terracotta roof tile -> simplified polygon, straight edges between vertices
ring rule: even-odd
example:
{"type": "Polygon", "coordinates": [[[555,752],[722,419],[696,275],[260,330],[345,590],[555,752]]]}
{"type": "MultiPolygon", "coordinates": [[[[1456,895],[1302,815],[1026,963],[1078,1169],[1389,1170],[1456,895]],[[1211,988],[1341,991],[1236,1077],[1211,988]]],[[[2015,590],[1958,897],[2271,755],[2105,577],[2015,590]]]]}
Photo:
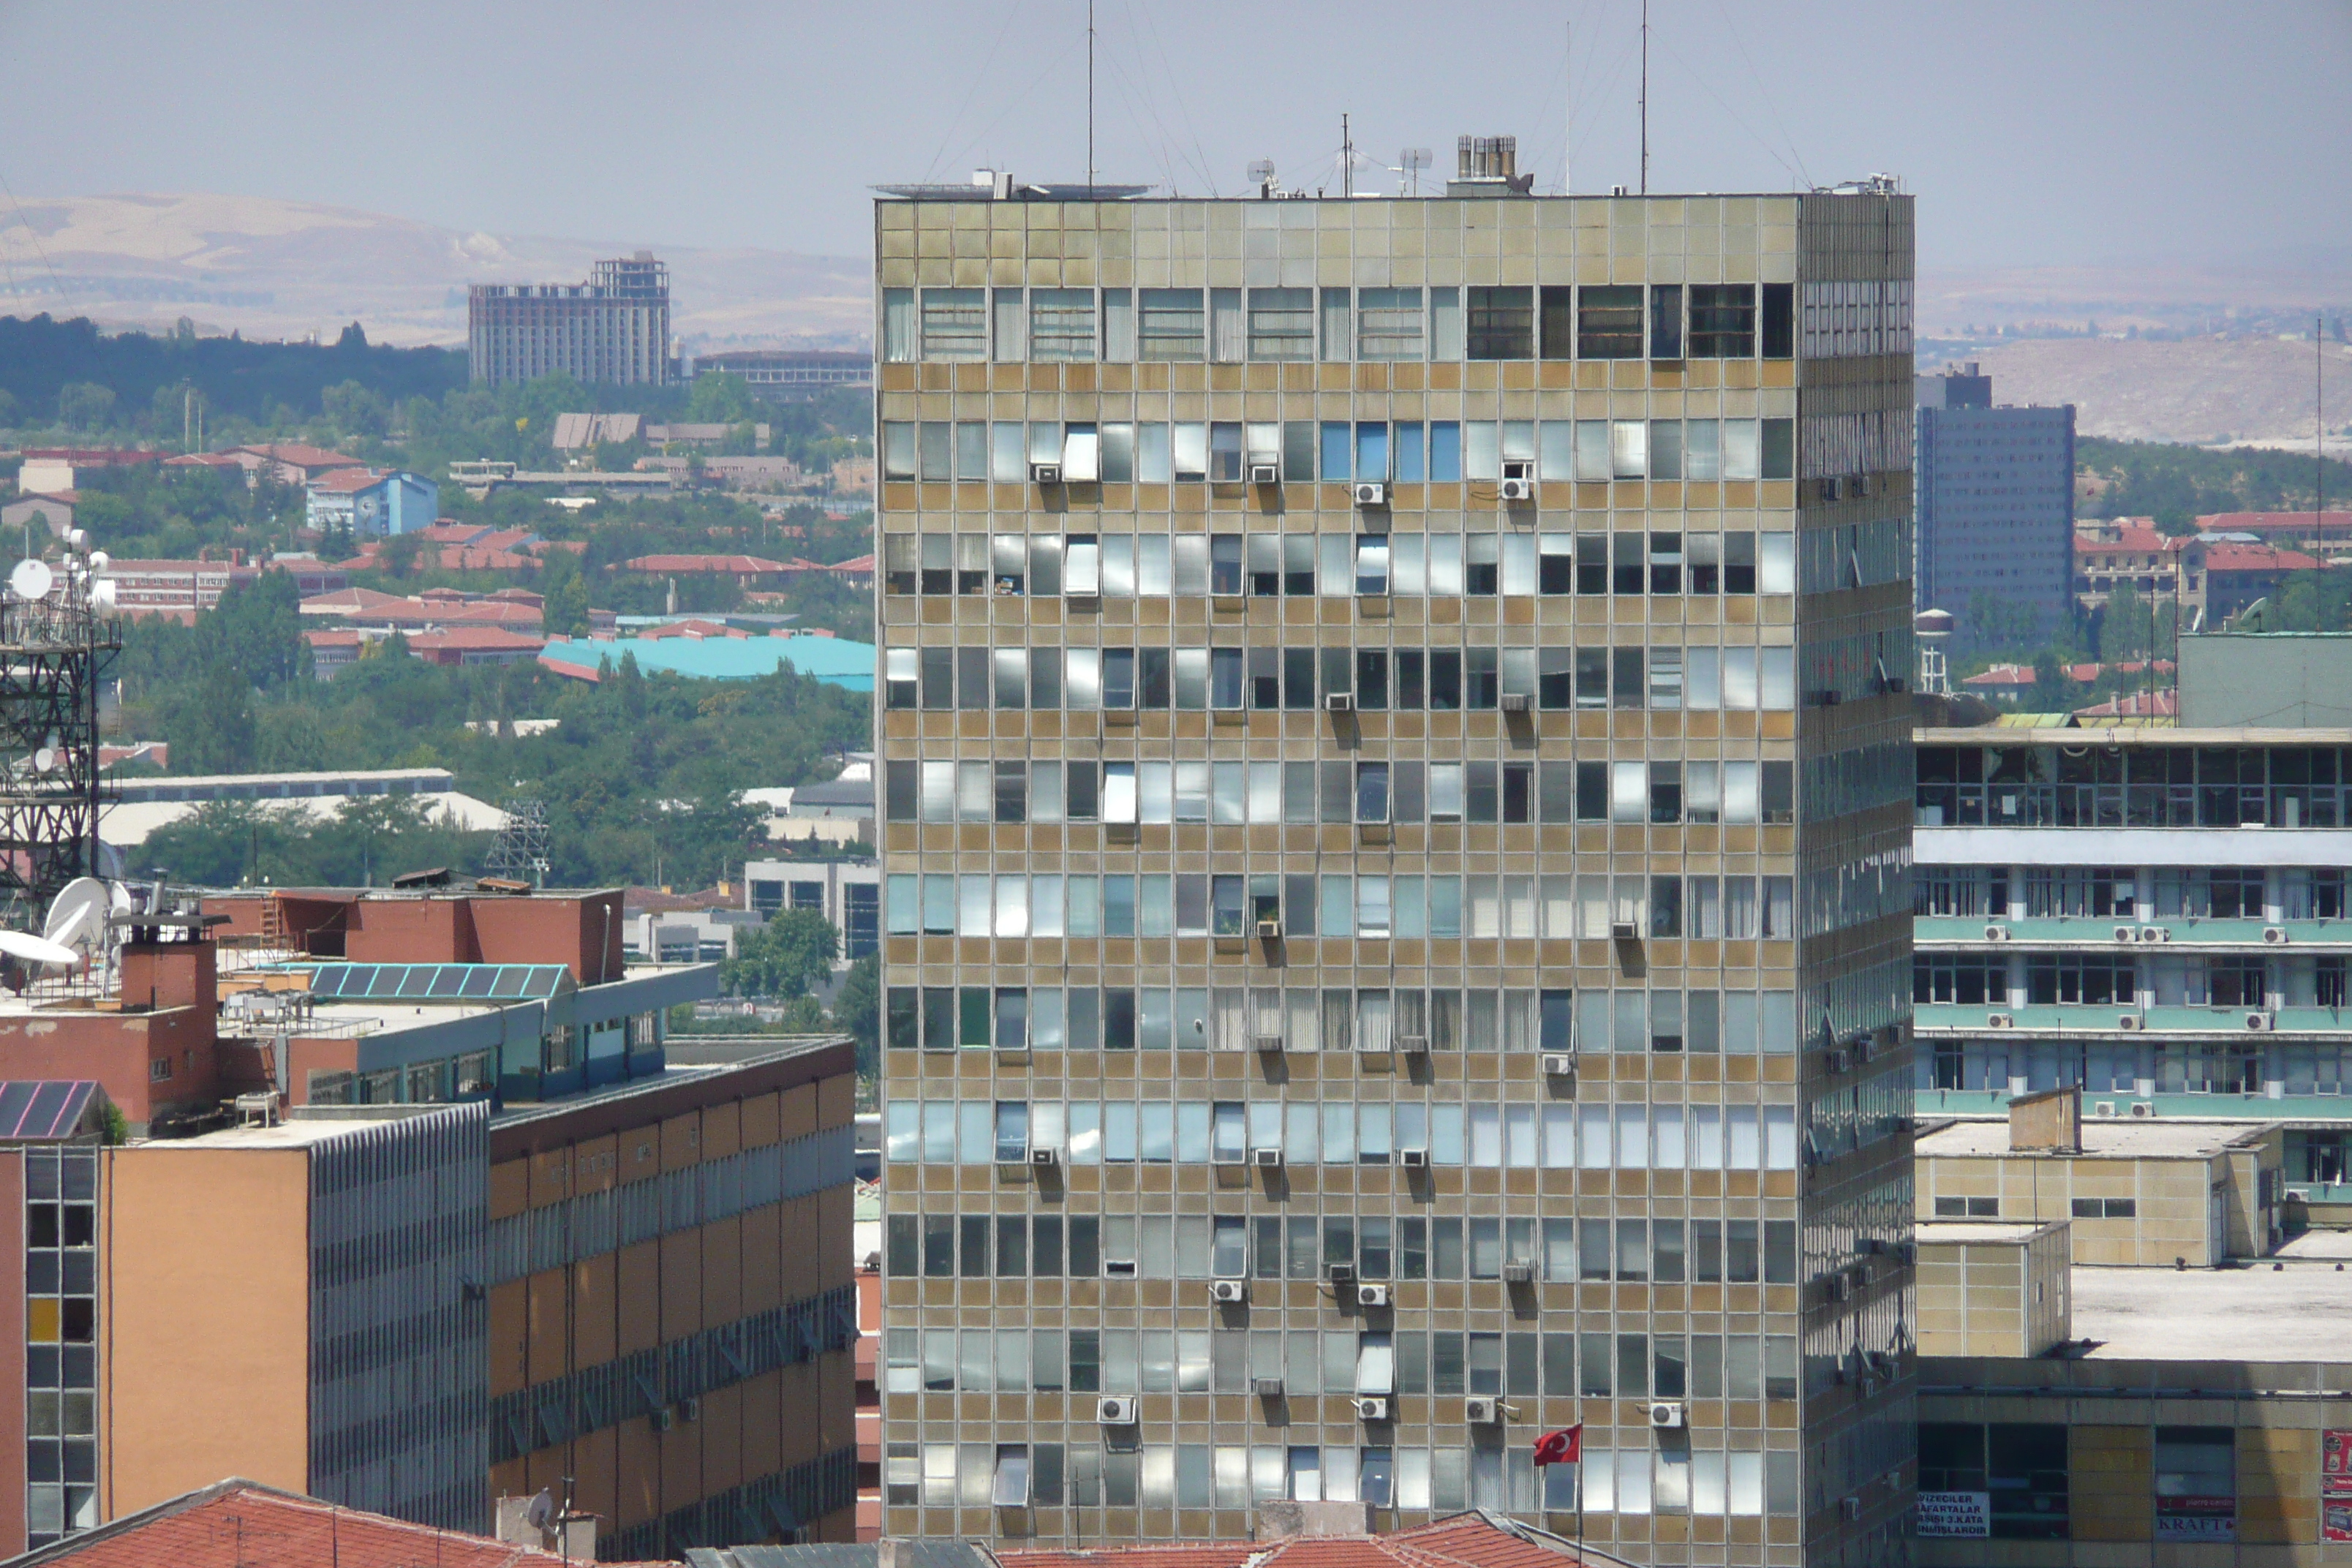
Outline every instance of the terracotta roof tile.
{"type": "Polygon", "coordinates": [[[233,1479],[134,1514],[15,1560],[19,1564],[72,1563],[75,1568],[149,1568],[166,1563],[176,1568],[312,1568],[330,1562],[341,1568],[411,1568],[428,1563],[442,1568],[514,1568],[562,1563],[562,1556],[503,1542],[404,1521],[233,1479]]]}
{"type": "Polygon", "coordinates": [[[1298,1538],[1286,1541],[1115,1547],[1079,1551],[998,1552],[1003,1568],[1574,1568],[1583,1561],[1571,1542],[1474,1511],[1388,1535],[1298,1538]]]}

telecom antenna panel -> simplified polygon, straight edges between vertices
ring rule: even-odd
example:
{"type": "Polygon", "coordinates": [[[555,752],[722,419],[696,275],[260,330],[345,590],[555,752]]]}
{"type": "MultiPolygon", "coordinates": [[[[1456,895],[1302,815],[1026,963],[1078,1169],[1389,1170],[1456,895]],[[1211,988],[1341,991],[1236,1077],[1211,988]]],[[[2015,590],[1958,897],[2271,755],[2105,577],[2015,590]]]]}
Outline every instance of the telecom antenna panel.
{"type": "Polygon", "coordinates": [[[506,807],[507,820],[486,856],[485,868],[488,875],[543,886],[551,865],[548,821],[544,801],[535,798],[511,799],[506,807]]]}
{"type": "Polygon", "coordinates": [[[106,555],[89,551],[87,535],[74,529],[60,563],[30,556],[16,564],[0,596],[0,901],[16,906],[18,922],[37,918],[70,881],[100,873],[99,818],[105,794],[99,766],[99,697],[102,673],[121,649],[121,635],[106,555]]]}

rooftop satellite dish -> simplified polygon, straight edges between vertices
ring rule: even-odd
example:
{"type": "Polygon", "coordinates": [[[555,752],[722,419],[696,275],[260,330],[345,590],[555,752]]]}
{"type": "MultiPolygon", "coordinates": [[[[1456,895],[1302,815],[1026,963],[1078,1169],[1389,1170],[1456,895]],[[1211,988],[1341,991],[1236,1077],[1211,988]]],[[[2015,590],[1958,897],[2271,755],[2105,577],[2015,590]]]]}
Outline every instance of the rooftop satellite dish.
{"type": "Polygon", "coordinates": [[[30,602],[45,599],[55,585],[55,574],[47,563],[37,558],[28,558],[19,562],[9,576],[9,588],[18,598],[30,602]]]}
{"type": "Polygon", "coordinates": [[[65,540],[70,547],[76,550],[83,549],[87,545],[89,537],[87,531],[79,528],[75,528],[68,530],[65,540]]]}
{"type": "Polygon", "coordinates": [[[1401,154],[1401,168],[1410,173],[1426,169],[1431,166],[1433,155],[1429,148],[1405,148],[1401,154]]]}
{"type": "Polygon", "coordinates": [[[1275,177],[1276,166],[1272,160],[1265,159],[1255,160],[1248,165],[1247,179],[1250,184],[1264,185],[1271,182],[1275,177]]]}
{"type": "Polygon", "coordinates": [[[111,564],[111,558],[109,552],[102,550],[91,552],[89,560],[89,565],[93,572],[101,573],[107,570],[111,564]]]}
{"type": "Polygon", "coordinates": [[[53,772],[59,762],[55,748],[44,746],[36,750],[33,760],[36,770],[42,773],[53,772]]]}
{"type": "Polygon", "coordinates": [[[117,583],[113,578],[104,578],[94,583],[91,587],[90,596],[93,606],[100,609],[110,609],[116,607],[118,597],[117,583]]]}
{"type": "Polygon", "coordinates": [[[68,882],[51,903],[43,934],[50,942],[77,952],[85,957],[94,957],[105,952],[109,916],[112,911],[113,893],[107,884],[97,878],[82,877],[68,882]]]}
{"type": "Polygon", "coordinates": [[[526,1520],[534,1528],[543,1531],[550,1529],[555,1521],[557,1508],[551,1489],[543,1489],[530,1500],[526,1511],[526,1520]]]}
{"type": "Polygon", "coordinates": [[[70,948],[43,938],[18,931],[0,930],[0,953],[31,963],[62,967],[76,964],[81,961],[81,955],[70,948]]]}

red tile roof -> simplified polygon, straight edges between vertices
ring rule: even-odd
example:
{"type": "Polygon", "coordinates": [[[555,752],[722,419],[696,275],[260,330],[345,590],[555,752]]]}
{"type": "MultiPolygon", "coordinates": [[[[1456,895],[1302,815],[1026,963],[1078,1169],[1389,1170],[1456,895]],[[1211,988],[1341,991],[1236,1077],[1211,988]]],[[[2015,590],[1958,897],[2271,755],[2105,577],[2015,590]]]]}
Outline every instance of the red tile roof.
{"type": "Polygon", "coordinates": [[[563,1563],[560,1555],[500,1541],[425,1526],[339,1506],[239,1479],[230,1479],[71,1537],[13,1561],[20,1564],[69,1563],[80,1568],[317,1568],[331,1563],[337,1568],[512,1568],[563,1563]]]}
{"type": "Polygon", "coordinates": [[[1979,674],[1965,678],[1961,684],[1969,687],[2011,687],[2032,686],[2036,677],[2031,667],[2016,664],[1996,664],[1979,674]]]}
{"type": "Polygon", "coordinates": [[[2111,541],[2078,533],[2074,541],[2074,550],[2077,556],[2129,553],[2158,553],[2167,547],[2167,537],[2152,527],[2123,526],[2114,530],[2117,537],[2111,541]]]}
{"type": "Polygon", "coordinates": [[[1585,1561],[1573,1542],[1477,1510],[1445,1518],[1418,1528],[1378,1536],[1307,1537],[1268,1542],[1230,1542],[1112,1547],[1087,1550],[996,1551],[1003,1568],[1573,1568],[1585,1561]]]}
{"type": "Polygon", "coordinates": [[[2298,511],[2266,511],[2228,512],[2200,515],[2196,521],[2200,531],[2213,532],[2286,533],[2301,537],[2316,533],[2352,532],[2352,510],[2326,510],[2315,518],[2309,510],[2298,511]]]}
{"type": "Polygon", "coordinates": [[[361,460],[338,452],[307,444],[289,443],[239,446],[231,451],[250,454],[262,458],[302,468],[328,468],[362,466],[361,460]]]}
{"type": "Polygon", "coordinates": [[[2324,563],[2316,558],[2302,552],[2259,544],[2215,541],[2207,544],[2203,563],[2208,573],[2296,571],[2319,569],[2324,563]]]}
{"type": "Polygon", "coordinates": [[[367,489],[379,482],[385,476],[363,466],[335,468],[310,479],[309,488],[325,493],[352,493],[367,489]]]}
{"type": "Polygon", "coordinates": [[[789,570],[787,563],[744,554],[657,553],[633,558],[624,563],[627,570],[646,573],[690,574],[781,574],[789,570]]]}

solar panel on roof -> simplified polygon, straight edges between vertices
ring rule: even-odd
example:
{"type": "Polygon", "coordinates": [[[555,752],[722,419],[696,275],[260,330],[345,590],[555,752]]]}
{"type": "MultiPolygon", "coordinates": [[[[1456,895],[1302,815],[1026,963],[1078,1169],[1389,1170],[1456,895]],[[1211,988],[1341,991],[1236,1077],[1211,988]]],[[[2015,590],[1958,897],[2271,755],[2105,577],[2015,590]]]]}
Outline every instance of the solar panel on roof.
{"type": "Polygon", "coordinates": [[[365,994],[371,998],[389,998],[398,995],[400,986],[406,975],[408,966],[388,964],[378,967],[365,994]]]}
{"type": "Polygon", "coordinates": [[[525,995],[542,998],[553,996],[565,972],[561,966],[534,966],[530,974],[525,995]]]}
{"type": "Polygon", "coordinates": [[[442,965],[416,964],[408,966],[398,994],[402,997],[410,999],[426,997],[433,994],[433,987],[442,965]]]}
{"type": "Polygon", "coordinates": [[[488,996],[496,980],[498,965],[474,965],[467,967],[467,973],[464,975],[460,995],[470,1000],[488,996]]]}
{"type": "Polygon", "coordinates": [[[529,967],[515,965],[499,966],[495,983],[489,994],[491,997],[499,999],[512,999],[523,996],[530,975],[529,967]]]}
{"type": "Polygon", "coordinates": [[[467,976],[467,972],[477,966],[448,964],[436,967],[428,994],[437,998],[456,998],[467,976]]]}
{"type": "Polygon", "coordinates": [[[26,1108],[32,1099],[36,1085],[28,1082],[13,1081],[0,1086],[0,1138],[16,1136],[26,1108]]]}
{"type": "Polygon", "coordinates": [[[54,1137],[59,1114],[77,1085],[70,1082],[40,1082],[24,1114],[20,1136],[37,1137],[54,1137]]]}

